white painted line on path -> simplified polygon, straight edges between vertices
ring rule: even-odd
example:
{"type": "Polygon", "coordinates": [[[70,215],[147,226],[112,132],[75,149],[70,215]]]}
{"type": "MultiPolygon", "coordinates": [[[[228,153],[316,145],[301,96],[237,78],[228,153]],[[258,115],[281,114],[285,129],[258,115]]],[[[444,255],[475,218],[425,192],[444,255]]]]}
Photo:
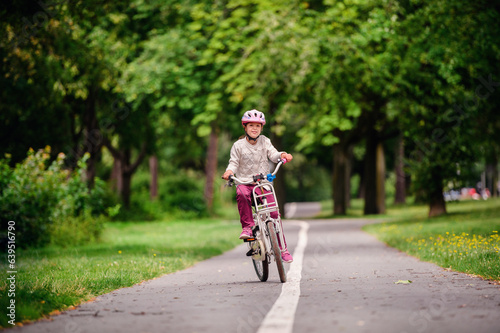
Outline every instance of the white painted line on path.
{"type": "Polygon", "coordinates": [[[298,242],[295,250],[293,254],[294,260],[290,265],[290,268],[287,274],[287,282],[282,285],[282,292],[264,319],[257,333],[288,333],[292,332],[295,314],[299,299],[300,293],[300,289],[301,273],[302,269],[304,252],[308,239],[307,232],[309,228],[309,223],[302,221],[286,221],[290,223],[300,224],[301,228],[298,235],[298,242]]]}

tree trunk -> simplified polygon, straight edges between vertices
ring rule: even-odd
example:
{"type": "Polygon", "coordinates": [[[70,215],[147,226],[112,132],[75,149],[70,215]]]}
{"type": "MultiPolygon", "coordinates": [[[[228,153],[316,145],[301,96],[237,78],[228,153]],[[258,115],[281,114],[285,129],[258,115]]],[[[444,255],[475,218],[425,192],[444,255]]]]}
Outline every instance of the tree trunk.
{"type": "Polygon", "coordinates": [[[150,192],[150,196],[151,200],[155,200],[158,196],[158,160],[156,155],[149,157],[149,163],[151,178],[150,192]]]}
{"type": "Polygon", "coordinates": [[[376,186],[376,142],[373,135],[367,137],[366,145],[366,149],[364,163],[364,183],[365,187],[364,194],[364,215],[374,214],[378,214],[377,208],[377,204],[376,195],[377,195],[376,186]]]}
{"type": "Polygon", "coordinates": [[[433,177],[432,178],[432,184],[429,184],[429,212],[428,216],[433,217],[441,215],[446,214],[446,203],[444,199],[443,193],[442,178],[440,170],[431,170],[428,172],[432,172],[433,177]]]}
{"type": "Polygon", "coordinates": [[[443,196],[442,191],[438,191],[438,192],[433,193],[431,197],[431,201],[429,205],[429,217],[433,217],[442,215],[447,213],[446,210],[446,205],[443,196]]]}
{"type": "Polygon", "coordinates": [[[217,170],[217,159],[218,137],[218,130],[214,121],[211,125],[211,132],[209,138],[209,142],[207,152],[206,165],[205,170],[206,178],[206,182],[204,192],[205,201],[207,206],[208,211],[211,213],[213,209],[214,188],[214,184],[217,170]]]}
{"type": "Polygon", "coordinates": [[[91,189],[94,187],[96,174],[96,160],[95,155],[93,158],[92,153],[91,155],[87,161],[86,180],[87,179],[89,189],[91,189]]]}
{"type": "Polygon", "coordinates": [[[496,167],[495,166],[495,171],[493,175],[493,187],[494,189],[492,193],[493,197],[500,197],[500,188],[499,173],[496,167]]]}
{"type": "Polygon", "coordinates": [[[347,211],[349,197],[348,196],[349,187],[348,184],[350,171],[349,158],[350,158],[348,148],[345,147],[340,143],[333,145],[334,154],[333,159],[333,187],[334,215],[345,215],[347,211]]]}
{"type": "Polygon", "coordinates": [[[491,192],[493,197],[499,197],[500,195],[500,191],[499,174],[496,164],[493,168],[492,179],[493,187],[493,191],[491,192]]]}
{"type": "Polygon", "coordinates": [[[130,173],[122,173],[122,190],[121,194],[123,203],[125,208],[130,208],[131,188],[131,184],[132,174],[130,173]]]}
{"type": "Polygon", "coordinates": [[[498,157],[494,152],[487,157],[486,166],[487,187],[490,191],[491,196],[494,197],[499,197],[500,193],[498,193],[498,172],[497,168],[498,162],[498,157]]]}
{"type": "Polygon", "coordinates": [[[128,208],[130,207],[131,185],[132,173],[129,169],[131,154],[131,150],[132,149],[128,148],[123,151],[123,157],[121,163],[123,165],[121,177],[122,179],[122,200],[125,207],[128,208]]]}
{"type": "MultiPolygon", "coordinates": [[[[146,155],[146,143],[143,144],[139,153],[134,163],[131,163],[131,148],[129,147],[119,150],[112,146],[112,145],[108,138],[103,139],[104,144],[112,154],[114,158],[119,160],[120,170],[121,186],[121,191],[120,191],[123,203],[125,208],[130,208],[131,184],[131,180],[133,175],[143,160],[146,155]]],[[[117,186],[120,183],[120,182],[117,182],[117,186]]]]}
{"type": "Polygon", "coordinates": [[[383,145],[381,142],[378,142],[376,150],[376,193],[377,213],[381,214],[385,213],[386,209],[385,204],[385,176],[386,172],[385,155],[383,145]]]}
{"type": "Polygon", "coordinates": [[[86,176],[89,188],[93,188],[96,174],[96,167],[98,155],[103,144],[102,134],[99,129],[96,111],[96,92],[94,88],[90,87],[88,96],[86,102],[85,112],[83,117],[84,129],[84,145],[81,156],[87,151],[90,155],[87,164],[86,176]]]}
{"type": "Polygon", "coordinates": [[[364,169],[365,177],[365,200],[364,213],[365,215],[376,214],[380,214],[385,212],[385,161],[384,151],[382,143],[377,141],[377,132],[373,131],[367,137],[364,169]]]}
{"type": "Polygon", "coordinates": [[[358,193],[358,199],[365,199],[366,194],[365,187],[366,189],[365,180],[365,173],[364,171],[359,173],[360,177],[358,193]]]}
{"type": "Polygon", "coordinates": [[[354,147],[351,143],[347,149],[346,153],[347,161],[346,159],[345,176],[344,180],[345,182],[345,188],[346,204],[347,208],[351,208],[351,178],[353,163],[353,149],[354,147]]]}
{"type": "Polygon", "coordinates": [[[122,175],[121,177],[122,171],[121,162],[119,158],[114,158],[113,167],[111,174],[111,181],[112,183],[111,188],[115,190],[118,194],[121,194],[123,188],[122,179],[122,175]]]}
{"type": "Polygon", "coordinates": [[[395,204],[402,204],[406,203],[406,179],[404,171],[404,145],[403,136],[404,135],[400,134],[397,141],[395,152],[395,173],[396,177],[395,192],[395,204]]]}

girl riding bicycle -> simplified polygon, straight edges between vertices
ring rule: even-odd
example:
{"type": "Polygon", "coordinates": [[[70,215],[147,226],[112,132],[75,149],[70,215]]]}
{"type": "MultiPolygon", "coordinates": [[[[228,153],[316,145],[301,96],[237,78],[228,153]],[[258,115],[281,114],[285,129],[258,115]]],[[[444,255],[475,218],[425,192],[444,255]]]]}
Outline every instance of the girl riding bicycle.
{"type": "MultiPolygon", "coordinates": [[[[229,164],[222,178],[228,180],[229,176],[234,175],[237,171],[239,179],[251,180],[256,175],[269,173],[269,161],[276,161],[281,158],[288,162],[292,160],[293,156],[285,152],[278,152],[269,139],[261,134],[263,127],[266,123],[264,113],[254,109],[244,113],[241,121],[246,135],[234,143],[231,149],[229,164]]],[[[248,239],[253,237],[252,230],[254,223],[251,206],[253,185],[245,185],[241,184],[237,186],[236,196],[241,225],[243,229],[239,239],[248,239]]],[[[284,262],[291,263],[294,259],[288,251],[285,239],[283,234],[284,244],[280,244],[281,249],[286,248],[282,253],[282,258],[284,262]]],[[[271,213],[271,218],[281,220],[278,212],[271,213]]]]}

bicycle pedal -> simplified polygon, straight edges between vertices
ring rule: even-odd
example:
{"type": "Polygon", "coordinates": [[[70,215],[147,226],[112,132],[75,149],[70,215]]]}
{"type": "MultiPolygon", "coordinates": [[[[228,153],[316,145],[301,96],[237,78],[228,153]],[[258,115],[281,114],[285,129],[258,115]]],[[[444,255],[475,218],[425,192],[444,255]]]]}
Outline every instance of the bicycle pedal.
{"type": "Polygon", "coordinates": [[[249,239],[245,239],[242,241],[247,242],[252,242],[256,240],[255,238],[247,238],[249,239]]]}
{"type": "Polygon", "coordinates": [[[254,249],[250,249],[246,254],[246,256],[250,256],[254,255],[254,249]]]}

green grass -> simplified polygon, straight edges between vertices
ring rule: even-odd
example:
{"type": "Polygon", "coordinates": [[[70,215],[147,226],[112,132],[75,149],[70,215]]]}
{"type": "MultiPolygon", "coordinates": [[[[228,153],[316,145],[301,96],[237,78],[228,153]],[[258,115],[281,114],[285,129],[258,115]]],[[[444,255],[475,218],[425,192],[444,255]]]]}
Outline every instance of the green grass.
{"type": "Polygon", "coordinates": [[[447,204],[448,214],[443,216],[432,218],[427,218],[427,206],[412,206],[407,213],[404,207],[395,207],[394,210],[389,209],[384,218],[390,218],[392,222],[364,226],[364,230],[374,235],[382,241],[389,245],[425,261],[430,261],[443,267],[493,280],[500,280],[500,199],[492,199],[485,201],[467,201],[447,204]]]}
{"type": "MultiPolygon", "coordinates": [[[[54,311],[65,309],[116,289],[133,285],[142,281],[187,268],[197,262],[222,253],[234,247],[240,243],[237,237],[241,227],[237,221],[229,222],[208,219],[202,220],[134,223],[118,222],[107,224],[101,242],[89,245],[69,248],[59,248],[53,247],[36,250],[20,251],[16,253],[17,274],[15,286],[16,322],[35,320],[54,311]]],[[[9,303],[7,277],[8,267],[2,262],[0,274],[0,307],[5,310],[9,303]]],[[[10,327],[9,319],[3,312],[0,321],[1,327],[10,327]]]]}

